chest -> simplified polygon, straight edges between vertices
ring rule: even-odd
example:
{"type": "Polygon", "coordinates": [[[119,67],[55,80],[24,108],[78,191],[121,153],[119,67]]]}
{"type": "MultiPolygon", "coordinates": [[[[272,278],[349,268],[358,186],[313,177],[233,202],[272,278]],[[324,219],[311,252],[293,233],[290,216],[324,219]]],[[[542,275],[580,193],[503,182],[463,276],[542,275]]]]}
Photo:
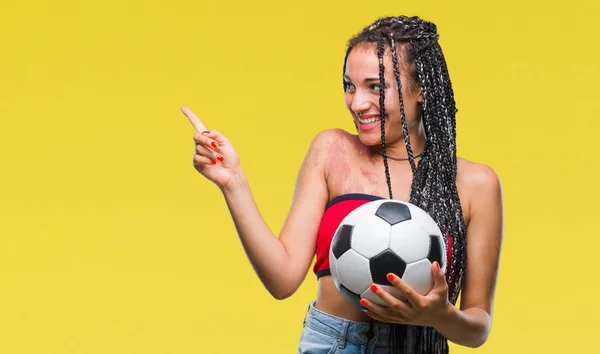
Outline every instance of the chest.
{"type": "MultiPolygon", "coordinates": [[[[382,161],[375,158],[371,157],[362,159],[348,158],[343,158],[337,159],[330,164],[327,175],[327,182],[330,198],[331,199],[341,195],[356,193],[372,195],[385,198],[389,198],[389,191],[388,182],[391,187],[393,199],[404,201],[408,201],[410,197],[411,186],[413,181],[413,174],[408,161],[399,162],[393,161],[388,161],[389,181],[385,171],[385,167],[382,161]]],[[[460,163],[457,178],[457,188],[464,219],[468,226],[469,216],[469,200],[468,186],[461,182],[460,163]]]]}

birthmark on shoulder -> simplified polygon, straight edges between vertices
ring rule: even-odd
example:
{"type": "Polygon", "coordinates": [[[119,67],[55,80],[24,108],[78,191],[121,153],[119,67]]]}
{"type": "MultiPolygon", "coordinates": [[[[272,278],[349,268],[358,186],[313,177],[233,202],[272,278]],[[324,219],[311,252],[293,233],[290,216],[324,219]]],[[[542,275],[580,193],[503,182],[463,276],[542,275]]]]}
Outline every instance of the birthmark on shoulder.
{"type": "Polygon", "coordinates": [[[327,160],[326,162],[329,167],[330,177],[335,182],[342,181],[350,175],[351,169],[348,161],[343,139],[331,141],[327,152],[327,160]]]}
{"type": "Polygon", "coordinates": [[[364,192],[363,180],[357,172],[357,168],[355,159],[349,157],[353,154],[353,141],[352,136],[345,134],[340,134],[338,138],[330,140],[328,144],[326,163],[327,167],[329,184],[336,194],[353,193],[360,193],[364,192]]]}
{"type": "Polygon", "coordinates": [[[318,166],[322,163],[325,158],[325,147],[316,144],[311,147],[311,148],[307,157],[305,163],[311,166],[318,166]]]}
{"type": "Polygon", "coordinates": [[[374,184],[372,185],[377,185],[378,183],[381,179],[381,173],[378,173],[372,169],[361,167],[360,170],[361,170],[361,174],[368,179],[369,183],[374,184]]]}

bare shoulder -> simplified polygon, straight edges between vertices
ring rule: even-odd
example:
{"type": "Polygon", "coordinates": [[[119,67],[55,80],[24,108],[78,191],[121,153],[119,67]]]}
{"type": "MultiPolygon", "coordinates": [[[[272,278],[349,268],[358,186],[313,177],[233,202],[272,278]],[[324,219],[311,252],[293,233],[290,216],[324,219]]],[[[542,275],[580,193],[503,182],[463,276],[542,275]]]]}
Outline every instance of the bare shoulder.
{"type": "Polygon", "coordinates": [[[320,146],[322,145],[327,146],[334,143],[348,142],[352,140],[354,136],[344,130],[340,128],[332,128],[330,129],[326,129],[321,131],[316,134],[313,140],[313,144],[320,146]]]}
{"type": "Polygon", "coordinates": [[[469,220],[479,212],[497,210],[502,208],[502,187],[500,177],[493,168],[483,163],[475,162],[460,158],[458,160],[457,186],[461,195],[461,199],[466,198],[468,207],[469,220]]]}
{"type": "Polygon", "coordinates": [[[315,163],[319,163],[323,165],[327,165],[327,163],[347,153],[349,147],[354,144],[355,137],[343,129],[335,128],[323,130],[317,133],[313,139],[310,147],[309,156],[315,163]]]}
{"type": "Polygon", "coordinates": [[[457,182],[462,185],[470,191],[476,191],[480,192],[487,191],[489,192],[501,189],[501,184],[499,176],[493,168],[486,164],[470,161],[463,158],[458,158],[458,165],[457,182]]]}

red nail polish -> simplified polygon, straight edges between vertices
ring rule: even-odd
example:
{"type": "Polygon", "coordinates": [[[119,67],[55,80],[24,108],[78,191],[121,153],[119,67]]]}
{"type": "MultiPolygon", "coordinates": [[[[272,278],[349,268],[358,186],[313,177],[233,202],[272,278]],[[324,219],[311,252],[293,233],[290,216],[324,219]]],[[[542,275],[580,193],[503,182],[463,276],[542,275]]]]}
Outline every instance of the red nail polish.
{"type": "Polygon", "coordinates": [[[211,160],[211,164],[213,164],[213,165],[217,163],[215,162],[217,161],[211,160]]]}
{"type": "Polygon", "coordinates": [[[221,162],[225,159],[223,157],[219,155],[218,157],[217,155],[217,160],[221,161],[221,162]]]}
{"type": "Polygon", "coordinates": [[[440,268],[440,266],[438,262],[436,261],[435,260],[434,264],[439,270],[440,268]]]}
{"type": "Polygon", "coordinates": [[[213,148],[217,148],[217,143],[213,141],[211,144],[211,145],[213,148]]]}
{"type": "Polygon", "coordinates": [[[374,292],[376,292],[378,289],[379,288],[375,285],[371,285],[370,289],[374,292]]]}
{"type": "Polygon", "coordinates": [[[364,306],[368,305],[367,304],[366,300],[362,299],[361,298],[360,303],[364,306]]]}
{"type": "Polygon", "coordinates": [[[389,274],[388,273],[387,278],[390,282],[394,280],[394,276],[393,274],[389,274]]]}

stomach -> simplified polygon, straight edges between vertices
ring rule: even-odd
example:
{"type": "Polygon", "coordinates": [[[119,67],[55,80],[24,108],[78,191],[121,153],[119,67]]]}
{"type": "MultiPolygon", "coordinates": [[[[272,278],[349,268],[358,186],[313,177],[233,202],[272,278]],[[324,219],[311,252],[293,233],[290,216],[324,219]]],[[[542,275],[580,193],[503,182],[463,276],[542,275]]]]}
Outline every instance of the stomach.
{"type": "Polygon", "coordinates": [[[318,310],[336,317],[342,318],[347,320],[368,323],[372,319],[362,311],[349,303],[337,289],[331,276],[321,276],[318,281],[318,291],[316,301],[314,306],[318,310]]]}

